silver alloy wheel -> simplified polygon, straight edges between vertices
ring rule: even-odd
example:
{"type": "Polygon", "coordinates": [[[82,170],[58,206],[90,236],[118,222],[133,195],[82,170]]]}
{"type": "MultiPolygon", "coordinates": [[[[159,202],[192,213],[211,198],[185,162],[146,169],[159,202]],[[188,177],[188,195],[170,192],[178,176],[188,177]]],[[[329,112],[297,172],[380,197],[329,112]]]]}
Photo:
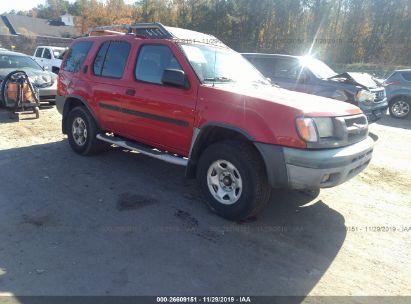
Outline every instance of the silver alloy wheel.
{"type": "Polygon", "coordinates": [[[391,105],[392,113],[397,117],[402,117],[407,116],[410,110],[410,106],[409,103],[402,100],[397,100],[399,101],[394,102],[392,106],[391,105]]]}
{"type": "Polygon", "coordinates": [[[217,201],[225,205],[231,205],[237,202],[241,196],[243,187],[242,183],[242,179],[238,170],[233,164],[225,160],[217,160],[211,164],[208,170],[207,175],[207,181],[208,187],[210,192],[217,201]]]}
{"type": "Polygon", "coordinates": [[[87,129],[86,125],[84,121],[81,117],[76,117],[73,122],[72,125],[72,130],[73,138],[75,142],[78,146],[82,146],[86,143],[88,132],[87,134],[87,129]]]}

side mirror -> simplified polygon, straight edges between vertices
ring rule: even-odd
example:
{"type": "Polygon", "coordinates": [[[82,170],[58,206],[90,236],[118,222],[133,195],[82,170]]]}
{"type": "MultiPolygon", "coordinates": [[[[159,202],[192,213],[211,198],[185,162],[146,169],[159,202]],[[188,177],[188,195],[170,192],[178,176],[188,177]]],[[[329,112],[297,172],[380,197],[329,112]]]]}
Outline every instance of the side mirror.
{"type": "Polygon", "coordinates": [[[181,88],[188,88],[188,81],[184,71],[175,69],[167,69],[163,71],[162,81],[161,79],[162,84],[168,85],[181,88]]]}
{"type": "Polygon", "coordinates": [[[49,69],[49,67],[47,66],[43,66],[43,69],[46,71],[50,70],[49,69]]]}

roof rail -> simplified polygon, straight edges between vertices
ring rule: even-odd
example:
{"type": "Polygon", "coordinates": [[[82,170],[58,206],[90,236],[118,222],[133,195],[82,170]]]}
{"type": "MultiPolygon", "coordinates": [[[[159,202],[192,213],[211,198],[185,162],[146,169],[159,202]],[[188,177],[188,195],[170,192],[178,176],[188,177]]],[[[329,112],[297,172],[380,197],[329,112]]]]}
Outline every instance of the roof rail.
{"type": "Polygon", "coordinates": [[[116,33],[112,30],[126,30],[130,34],[134,34],[148,38],[155,39],[171,39],[175,37],[160,23],[152,22],[154,23],[139,23],[131,25],[120,25],[102,26],[88,29],[89,34],[93,32],[109,32],[116,33]]]}

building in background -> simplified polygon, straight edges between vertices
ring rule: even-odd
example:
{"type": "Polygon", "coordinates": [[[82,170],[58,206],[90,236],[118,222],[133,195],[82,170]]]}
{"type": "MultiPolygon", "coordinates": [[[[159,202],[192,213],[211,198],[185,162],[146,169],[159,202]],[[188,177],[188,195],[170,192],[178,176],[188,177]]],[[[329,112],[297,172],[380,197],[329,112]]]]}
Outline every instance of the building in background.
{"type": "Polygon", "coordinates": [[[45,45],[66,47],[71,43],[72,39],[79,36],[79,32],[74,25],[74,18],[72,15],[66,14],[62,16],[57,20],[50,20],[21,15],[5,14],[0,16],[0,47],[10,49],[31,55],[32,55],[37,45],[45,45]]]}

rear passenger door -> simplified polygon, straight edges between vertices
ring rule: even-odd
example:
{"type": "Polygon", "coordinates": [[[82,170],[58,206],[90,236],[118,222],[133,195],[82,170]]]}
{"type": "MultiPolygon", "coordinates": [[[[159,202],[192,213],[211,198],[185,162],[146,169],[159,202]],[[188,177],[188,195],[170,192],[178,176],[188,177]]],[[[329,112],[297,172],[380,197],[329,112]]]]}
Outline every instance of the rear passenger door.
{"type": "Polygon", "coordinates": [[[124,105],[124,95],[129,87],[125,75],[126,68],[131,49],[131,44],[126,41],[119,41],[114,40],[110,41],[105,41],[101,44],[92,64],[90,73],[91,81],[94,85],[91,87],[92,93],[91,95],[94,100],[99,114],[101,124],[104,129],[123,135],[127,135],[127,129],[128,125],[127,121],[128,117],[123,111],[124,105]]]}

